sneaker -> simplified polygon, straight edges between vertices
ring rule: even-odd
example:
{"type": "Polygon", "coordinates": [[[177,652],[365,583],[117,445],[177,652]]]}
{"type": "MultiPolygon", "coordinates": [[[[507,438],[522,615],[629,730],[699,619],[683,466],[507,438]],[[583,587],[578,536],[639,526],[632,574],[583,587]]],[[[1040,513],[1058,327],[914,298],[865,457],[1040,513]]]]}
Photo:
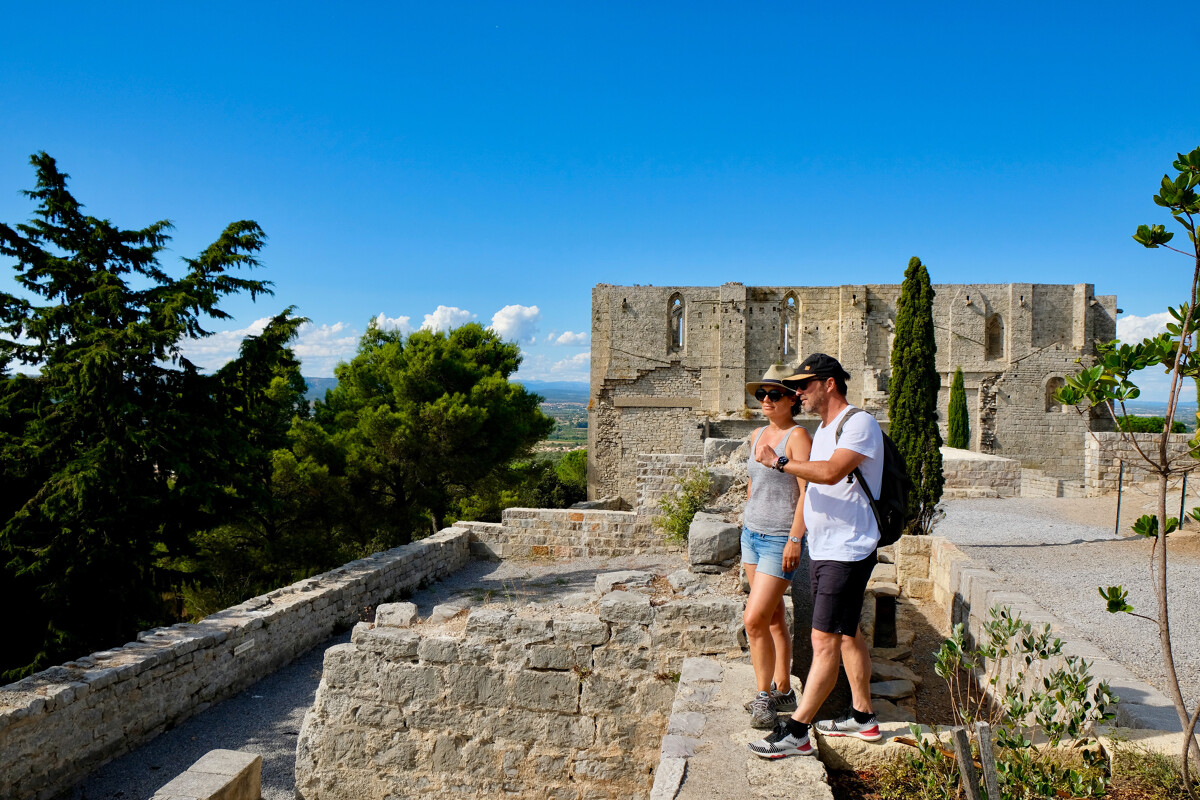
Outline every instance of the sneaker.
{"type": "Polygon", "coordinates": [[[815,756],[817,751],[807,734],[801,737],[796,737],[789,732],[786,720],[781,720],[776,725],[773,732],[763,739],[749,744],[748,748],[754,754],[766,759],[777,759],[795,755],[810,756],[815,756]]]}
{"type": "Polygon", "coordinates": [[[772,691],[772,697],[777,711],[783,713],[790,713],[795,711],[797,707],[797,698],[794,688],[789,690],[786,694],[776,691],[772,691]]]}
{"type": "Polygon", "coordinates": [[[775,727],[777,719],[776,707],[772,696],[767,692],[761,692],[750,702],[751,727],[770,730],[775,727]]]}
{"type": "Polygon", "coordinates": [[[854,737],[870,742],[879,741],[882,737],[877,718],[873,713],[866,723],[857,722],[854,717],[852,709],[848,708],[844,714],[836,719],[819,721],[814,726],[817,731],[824,736],[833,737],[854,737]]]}
{"type": "MultiPolygon", "coordinates": [[[[797,706],[797,699],[794,688],[789,690],[786,694],[778,692],[776,682],[771,682],[770,694],[775,703],[776,711],[782,713],[790,713],[796,710],[797,706]]],[[[744,704],[745,710],[749,712],[754,702],[754,698],[744,704]]]]}

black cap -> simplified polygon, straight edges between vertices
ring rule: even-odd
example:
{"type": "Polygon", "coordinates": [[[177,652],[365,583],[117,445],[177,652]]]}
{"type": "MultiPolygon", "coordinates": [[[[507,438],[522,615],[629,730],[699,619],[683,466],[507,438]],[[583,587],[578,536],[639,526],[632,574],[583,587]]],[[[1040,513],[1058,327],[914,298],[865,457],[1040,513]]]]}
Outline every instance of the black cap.
{"type": "Polygon", "coordinates": [[[801,364],[797,373],[788,377],[787,381],[805,381],[812,378],[840,378],[845,381],[851,377],[836,359],[824,353],[816,353],[806,358],[801,364]]]}

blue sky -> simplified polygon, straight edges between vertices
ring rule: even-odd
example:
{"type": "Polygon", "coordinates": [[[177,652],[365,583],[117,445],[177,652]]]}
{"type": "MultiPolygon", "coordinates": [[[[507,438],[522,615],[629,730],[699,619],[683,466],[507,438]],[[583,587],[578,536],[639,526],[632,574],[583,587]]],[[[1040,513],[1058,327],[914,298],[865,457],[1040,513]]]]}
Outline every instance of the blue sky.
{"type": "Polygon", "coordinates": [[[256,322],[291,304],[314,321],[299,343],[307,375],[329,375],[371,318],[407,328],[477,319],[522,342],[525,378],[586,380],[591,285],[606,283],[816,285],[899,282],[909,256],[921,256],[935,282],[1090,282],[1125,310],[1123,331],[1154,329],[1155,315],[1186,294],[1191,267],[1182,256],[1139,248],[1129,237],[1138,223],[1169,221],[1149,199],[1176,152],[1200,146],[1200,107],[1174,69],[1198,51],[1200,28],[1176,23],[1180,5],[1080,4],[789,4],[492,2],[362,4],[56,4],[53,21],[34,4],[9,4],[0,36],[0,219],[11,224],[29,217],[30,153],[44,149],[57,159],[90,212],[130,228],[168,217],[176,226],[172,257],[195,254],[234,219],[255,219],[270,236],[259,276],[275,282],[275,297],[226,303],[236,318],[194,352],[200,362],[217,365],[256,322]]]}

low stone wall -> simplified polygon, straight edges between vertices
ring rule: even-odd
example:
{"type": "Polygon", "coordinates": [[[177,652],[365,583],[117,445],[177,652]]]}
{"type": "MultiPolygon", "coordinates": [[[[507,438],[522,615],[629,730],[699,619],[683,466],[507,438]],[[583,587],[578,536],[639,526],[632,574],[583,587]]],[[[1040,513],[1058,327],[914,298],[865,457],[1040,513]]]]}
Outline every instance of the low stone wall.
{"type": "MultiPolygon", "coordinates": [[[[1152,477],[1132,443],[1125,440],[1123,436],[1131,436],[1142,450],[1148,453],[1152,450],[1157,453],[1157,442],[1161,434],[1123,434],[1099,432],[1087,437],[1084,455],[1084,484],[1089,495],[1093,496],[1116,491],[1121,473],[1121,461],[1125,462],[1123,479],[1126,484],[1144,481],[1152,477]]],[[[1173,461],[1190,462],[1188,442],[1191,437],[1187,434],[1171,434],[1168,443],[1168,457],[1173,461]]]]}
{"type": "Polygon", "coordinates": [[[644,514],[652,515],[657,512],[658,501],[664,496],[674,491],[679,482],[692,469],[703,465],[705,457],[701,454],[642,454],[637,457],[636,496],[636,509],[644,514]]]}
{"type": "Polygon", "coordinates": [[[933,599],[946,615],[946,622],[951,625],[962,623],[971,640],[980,635],[991,606],[1005,606],[1019,613],[1022,620],[1038,625],[1050,624],[1056,635],[1063,638],[1065,654],[1083,658],[1092,665],[1091,673],[1096,680],[1105,680],[1120,699],[1115,723],[1122,727],[1164,730],[1180,730],[1178,718],[1168,698],[1120,664],[1108,658],[1104,652],[1076,635],[1056,617],[1039,606],[1033,598],[1023,593],[1011,590],[996,572],[976,565],[961,549],[942,537],[921,537],[929,539],[929,572],[933,599]]]}
{"type": "Polygon", "coordinates": [[[741,653],[741,601],[715,596],[685,597],[655,606],[648,594],[619,590],[602,596],[593,613],[564,609],[551,615],[526,609],[518,613],[500,605],[473,608],[459,631],[452,625],[409,628],[359,624],[350,643],[327,650],[321,685],[303,724],[297,748],[296,794],[304,800],[366,800],[413,797],[648,798],[685,655],[741,653]]]}
{"type": "Polygon", "coordinates": [[[523,558],[534,557],[563,558],[602,557],[679,551],[682,547],[667,542],[664,536],[653,529],[651,518],[631,512],[590,510],[510,508],[503,512],[501,523],[458,522],[457,526],[470,529],[473,540],[472,549],[477,557],[502,558],[523,558]]]}
{"type": "Polygon", "coordinates": [[[943,473],[945,481],[943,499],[972,498],[1004,498],[1020,496],[1022,489],[1022,469],[1018,460],[961,449],[942,447],[943,473]]]}
{"type": "Polygon", "coordinates": [[[135,747],[183,719],[248,686],[362,617],[365,609],[426,581],[457,571],[468,559],[469,530],[452,528],[412,544],[370,556],[211,615],[197,624],[183,624],[140,633],[137,641],[41,672],[0,690],[0,797],[50,798],[69,787],[95,767],[135,747]]]}

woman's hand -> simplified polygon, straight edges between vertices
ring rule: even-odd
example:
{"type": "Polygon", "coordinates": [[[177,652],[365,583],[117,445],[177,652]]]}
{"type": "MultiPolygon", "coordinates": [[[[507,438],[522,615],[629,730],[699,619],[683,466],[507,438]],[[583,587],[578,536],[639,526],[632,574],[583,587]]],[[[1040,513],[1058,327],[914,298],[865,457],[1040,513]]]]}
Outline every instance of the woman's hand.
{"type": "Polygon", "coordinates": [[[801,544],[794,542],[789,539],[784,548],[782,558],[782,567],[785,572],[789,572],[793,571],[799,566],[802,549],[801,544]]]}

